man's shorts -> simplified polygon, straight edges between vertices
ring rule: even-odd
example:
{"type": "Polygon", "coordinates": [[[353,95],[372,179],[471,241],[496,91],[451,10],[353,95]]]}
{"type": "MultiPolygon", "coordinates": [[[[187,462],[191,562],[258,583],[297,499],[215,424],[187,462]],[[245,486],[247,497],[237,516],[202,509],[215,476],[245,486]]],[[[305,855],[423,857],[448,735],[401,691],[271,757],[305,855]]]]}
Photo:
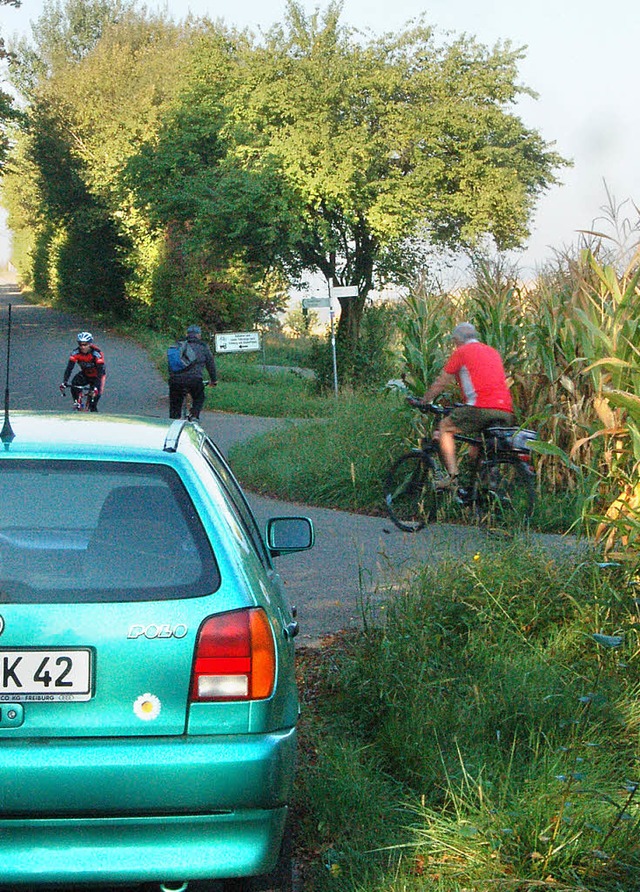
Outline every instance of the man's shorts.
{"type": "Polygon", "coordinates": [[[464,436],[477,437],[487,426],[512,426],[514,422],[513,414],[505,411],[469,406],[462,406],[454,409],[448,417],[464,436]]]}

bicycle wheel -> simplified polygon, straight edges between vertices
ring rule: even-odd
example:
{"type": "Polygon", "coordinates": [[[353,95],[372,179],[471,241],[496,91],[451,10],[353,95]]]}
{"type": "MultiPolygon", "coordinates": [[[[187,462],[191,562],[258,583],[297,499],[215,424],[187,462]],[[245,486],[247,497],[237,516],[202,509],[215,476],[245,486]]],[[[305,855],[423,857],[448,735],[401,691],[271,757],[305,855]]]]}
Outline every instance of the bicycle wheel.
{"type": "Polygon", "coordinates": [[[423,528],[427,522],[435,517],[436,509],[436,493],[433,486],[434,476],[434,465],[432,457],[419,450],[415,450],[402,456],[391,466],[385,481],[385,504],[390,517],[399,529],[409,532],[415,532],[423,528]]]}
{"type": "Polygon", "coordinates": [[[517,458],[509,459],[497,459],[483,463],[476,484],[474,504],[480,520],[488,525],[509,529],[517,528],[527,523],[533,513],[535,497],[535,474],[532,468],[517,458]]]}

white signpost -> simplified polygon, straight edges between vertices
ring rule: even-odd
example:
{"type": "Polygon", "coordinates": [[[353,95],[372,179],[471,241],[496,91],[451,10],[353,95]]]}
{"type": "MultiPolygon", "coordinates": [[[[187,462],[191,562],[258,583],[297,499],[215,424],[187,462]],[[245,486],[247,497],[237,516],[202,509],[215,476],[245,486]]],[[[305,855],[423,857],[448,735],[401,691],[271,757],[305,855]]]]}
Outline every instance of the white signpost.
{"type": "Polygon", "coordinates": [[[358,286],[333,286],[331,289],[331,296],[337,298],[335,299],[358,297],[358,286]]]}
{"type": "Polygon", "coordinates": [[[331,301],[329,297],[312,297],[308,298],[302,298],[302,305],[304,309],[319,308],[330,308],[331,304],[331,301]]]}
{"type": "Polygon", "coordinates": [[[337,362],[336,353],[336,345],[334,321],[337,304],[340,298],[354,298],[358,296],[358,286],[330,286],[330,297],[311,297],[302,299],[302,305],[304,309],[319,308],[328,308],[330,312],[331,346],[332,351],[334,390],[337,397],[338,394],[337,362]]]}
{"type": "Polygon", "coordinates": [[[260,339],[260,332],[256,331],[249,332],[221,333],[215,333],[215,347],[216,353],[249,352],[261,350],[260,339]]]}

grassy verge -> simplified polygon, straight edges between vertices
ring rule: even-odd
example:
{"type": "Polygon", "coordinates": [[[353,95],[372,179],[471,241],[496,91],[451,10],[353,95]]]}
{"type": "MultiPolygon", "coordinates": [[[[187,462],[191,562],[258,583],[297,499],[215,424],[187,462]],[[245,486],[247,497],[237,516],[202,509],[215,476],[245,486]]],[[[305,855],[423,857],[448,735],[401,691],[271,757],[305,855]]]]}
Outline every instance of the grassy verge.
{"type": "Polygon", "coordinates": [[[415,579],[386,604],[384,625],[365,616],[365,632],[328,641],[321,651],[300,653],[303,700],[301,763],[298,775],[299,849],[305,860],[306,888],[339,892],[417,892],[426,888],[446,892],[535,889],[616,892],[640,888],[640,766],[638,762],[639,614],[635,593],[620,569],[603,569],[586,557],[582,563],[554,561],[523,541],[503,552],[477,555],[472,561],[416,570],[415,579]]]}
{"type": "Polygon", "coordinates": [[[232,449],[230,458],[234,468],[244,485],[256,491],[292,501],[359,512],[375,513],[380,511],[383,503],[382,478],[391,456],[403,450],[402,440],[407,414],[396,398],[384,394],[376,397],[347,396],[332,400],[330,418],[304,422],[260,437],[232,449]]]}
{"type": "MultiPolygon", "coordinates": [[[[416,413],[407,407],[401,396],[387,391],[374,395],[352,395],[330,400],[326,408],[327,418],[312,420],[269,433],[233,448],[230,455],[234,469],[245,486],[263,494],[318,506],[372,514],[384,513],[383,480],[392,460],[417,443],[420,435],[414,426],[420,423],[416,413]]],[[[537,532],[567,532],[580,515],[583,493],[577,489],[566,493],[538,493],[531,525],[537,532]]]]}
{"type": "MultiPolygon", "coordinates": [[[[223,354],[215,357],[219,381],[217,387],[207,390],[205,409],[269,417],[313,418],[329,414],[332,408],[332,398],[318,395],[308,379],[293,371],[272,372],[265,370],[262,353],[241,354],[223,354]]],[[[135,337],[144,346],[162,374],[166,374],[166,352],[169,342],[167,337],[148,330],[144,331],[136,330],[135,337]]],[[[286,350],[283,345],[273,343],[266,354],[267,361],[277,365],[284,363],[294,365],[304,359],[306,354],[300,350],[286,350]]]]}

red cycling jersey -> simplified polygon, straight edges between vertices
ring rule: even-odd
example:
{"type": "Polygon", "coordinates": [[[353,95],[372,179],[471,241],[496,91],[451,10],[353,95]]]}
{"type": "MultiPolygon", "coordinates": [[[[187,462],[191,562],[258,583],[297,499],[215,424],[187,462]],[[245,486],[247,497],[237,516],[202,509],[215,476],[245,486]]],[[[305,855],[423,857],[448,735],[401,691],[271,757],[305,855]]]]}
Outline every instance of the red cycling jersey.
{"type": "Polygon", "coordinates": [[[462,391],[466,404],[474,407],[513,412],[513,405],[501,357],[498,351],[479,341],[467,341],[455,350],[444,367],[444,371],[455,376],[462,391]]]}
{"type": "Polygon", "coordinates": [[[63,379],[66,383],[76,362],[82,373],[88,379],[100,380],[105,374],[104,354],[94,343],[89,352],[83,353],[79,348],[71,353],[65,372],[63,379]]]}

